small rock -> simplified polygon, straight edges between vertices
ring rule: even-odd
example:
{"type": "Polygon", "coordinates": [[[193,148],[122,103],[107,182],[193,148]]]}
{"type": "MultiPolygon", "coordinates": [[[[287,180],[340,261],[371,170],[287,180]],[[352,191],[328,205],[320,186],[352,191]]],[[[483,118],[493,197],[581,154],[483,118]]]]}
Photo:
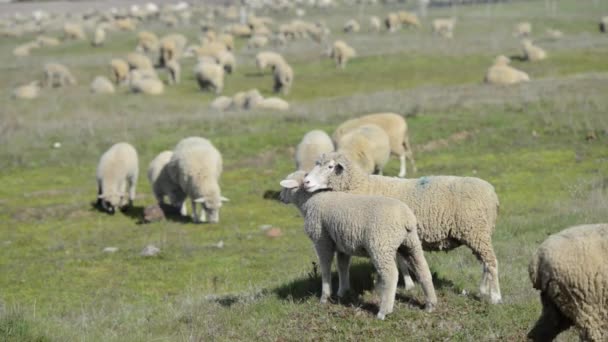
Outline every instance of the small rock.
{"type": "Polygon", "coordinates": [[[538,133],[534,130],[532,131],[532,135],[535,139],[536,138],[538,137],[538,133]]]}
{"type": "Polygon", "coordinates": [[[57,149],[61,147],[61,143],[59,142],[54,142],[52,146],[53,146],[53,148],[57,149]]]}
{"type": "Polygon", "coordinates": [[[143,221],[147,223],[164,220],[165,219],[165,215],[163,210],[162,209],[158,204],[153,204],[155,205],[150,205],[145,208],[144,211],[144,216],[143,221]]]}
{"type": "Polygon", "coordinates": [[[224,243],[223,240],[220,240],[215,246],[216,248],[221,249],[224,247],[224,243]]]}
{"type": "Polygon", "coordinates": [[[265,231],[273,227],[274,226],[267,224],[263,224],[265,225],[261,225],[260,228],[259,226],[260,230],[265,231]]]}
{"type": "Polygon", "coordinates": [[[118,251],[118,248],[116,247],[105,247],[103,250],[104,253],[114,253],[118,251]]]}
{"type": "Polygon", "coordinates": [[[276,238],[282,236],[282,232],[280,228],[279,228],[274,227],[269,229],[266,232],[266,236],[272,238],[276,238]]]}
{"type": "Polygon", "coordinates": [[[142,251],[140,254],[141,256],[148,257],[155,256],[159,254],[160,253],[160,249],[157,247],[153,245],[147,245],[142,251]]]}

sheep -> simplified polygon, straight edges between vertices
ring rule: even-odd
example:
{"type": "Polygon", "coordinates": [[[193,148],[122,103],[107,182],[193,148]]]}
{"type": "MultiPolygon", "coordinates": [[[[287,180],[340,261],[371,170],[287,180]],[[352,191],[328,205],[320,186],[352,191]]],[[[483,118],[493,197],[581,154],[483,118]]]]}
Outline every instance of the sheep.
{"type": "Polygon", "coordinates": [[[69,23],[65,23],[63,27],[64,39],[85,40],[86,40],[86,35],[81,25],[75,23],[71,23],[67,22],[69,23]]]}
{"type": "Polygon", "coordinates": [[[386,27],[389,32],[394,32],[400,28],[401,26],[401,22],[397,13],[389,13],[385,19],[384,23],[386,27]]]}
{"type": "Polygon", "coordinates": [[[104,27],[100,25],[99,24],[95,30],[93,41],[91,42],[92,46],[97,47],[103,45],[105,41],[106,37],[106,33],[104,27]]]}
{"type": "Polygon", "coordinates": [[[254,35],[248,40],[247,47],[249,49],[256,49],[264,47],[268,45],[269,39],[267,36],[258,35],[254,35]]]}
{"type": "Polygon", "coordinates": [[[90,89],[92,93],[97,94],[110,94],[115,93],[115,89],[113,85],[110,80],[103,76],[97,76],[92,82],[90,86],[90,89]]]}
{"type": "Polygon", "coordinates": [[[158,37],[154,33],[147,31],[140,31],[137,35],[138,45],[137,43],[136,50],[138,52],[149,53],[158,51],[159,47],[159,41],[158,37]]]}
{"type": "Polygon", "coordinates": [[[317,165],[309,172],[304,181],[307,191],[312,192],[324,189],[358,194],[379,195],[399,199],[412,209],[418,220],[418,233],[425,250],[450,250],[461,245],[468,246],[483,265],[483,271],[480,289],[481,296],[488,296],[491,303],[496,304],[502,301],[499,285],[498,264],[492,245],[491,236],[495,227],[498,212],[499,202],[493,186],[489,183],[478,178],[470,177],[440,176],[423,177],[418,179],[403,179],[372,175],[368,175],[343,154],[334,152],[324,154],[317,161],[317,165]]]}
{"type": "Polygon", "coordinates": [[[403,11],[398,11],[397,15],[401,24],[405,25],[407,27],[415,27],[419,28],[421,25],[417,15],[409,12],[403,11]]]}
{"type": "Polygon", "coordinates": [[[600,19],[599,28],[600,32],[605,33],[608,31],[608,16],[605,16],[600,19]]]}
{"type": "Polygon", "coordinates": [[[433,20],[432,24],[433,32],[445,38],[453,38],[453,32],[455,24],[455,18],[439,18],[434,20],[433,20]]]}
{"type": "Polygon", "coordinates": [[[179,185],[180,189],[184,193],[190,198],[192,207],[192,218],[195,223],[206,222],[215,223],[219,222],[219,211],[223,202],[228,201],[225,197],[221,196],[218,182],[222,172],[222,157],[220,153],[212,144],[209,140],[198,137],[190,137],[181,140],[175,148],[168,166],[169,176],[174,183],[179,185]],[[197,213],[197,204],[201,204],[201,208],[200,213],[197,213]]]}
{"type": "Polygon", "coordinates": [[[130,90],[134,93],[141,93],[151,95],[161,95],[164,91],[164,86],[163,82],[159,80],[153,70],[140,70],[136,69],[131,71],[129,75],[130,85],[130,90]]]}
{"type": "Polygon", "coordinates": [[[359,23],[355,20],[353,19],[349,19],[345,24],[343,28],[343,31],[346,33],[356,33],[360,31],[360,27],[359,23]]]}
{"type": "Polygon", "coordinates": [[[282,94],[287,95],[291,89],[294,77],[293,70],[290,65],[286,62],[280,62],[274,66],[273,75],[274,82],[273,89],[275,93],[281,92],[282,94]]]}
{"type": "Polygon", "coordinates": [[[494,64],[488,70],[484,78],[484,82],[492,84],[496,84],[505,85],[513,84],[530,81],[528,74],[522,71],[516,69],[508,65],[510,63],[510,59],[507,57],[502,55],[497,57],[494,64]]]}
{"type": "Polygon", "coordinates": [[[563,37],[563,33],[559,30],[555,29],[552,29],[548,28],[547,30],[546,28],[546,33],[547,37],[548,37],[555,40],[559,39],[563,37]]]}
{"type": "Polygon", "coordinates": [[[233,102],[232,98],[225,96],[219,96],[211,102],[210,107],[217,110],[223,111],[229,109],[232,105],[233,107],[233,102]]]}
{"type": "Polygon", "coordinates": [[[169,167],[167,167],[173,155],[173,151],[163,151],[154,158],[149,165],[147,175],[153,193],[159,205],[165,204],[165,197],[167,197],[171,206],[179,208],[184,212],[186,210],[184,207],[186,196],[181,190],[178,184],[173,182],[169,174],[169,167]]]}
{"type": "Polygon", "coordinates": [[[289,103],[282,99],[275,97],[270,97],[268,98],[264,98],[256,102],[252,107],[258,110],[268,110],[285,111],[289,110],[289,103]]]}
{"type": "Polygon", "coordinates": [[[47,87],[62,87],[68,85],[76,85],[77,81],[67,67],[61,64],[57,63],[46,63],[44,66],[44,77],[43,84],[47,87]]]}
{"type": "Polygon", "coordinates": [[[529,338],[535,341],[551,341],[563,331],[573,326],[577,328],[581,341],[608,341],[608,270],[608,223],[573,226],[548,237],[538,248],[529,265],[529,275],[534,288],[540,291],[542,310],[541,316],[528,334],[529,338]]]}
{"type": "Polygon", "coordinates": [[[240,92],[233,95],[232,100],[232,106],[236,109],[250,109],[256,106],[260,101],[264,100],[261,94],[258,90],[254,88],[248,91],[240,92]]]}
{"type": "Polygon", "coordinates": [[[139,171],[137,150],[127,142],[121,142],[114,145],[101,156],[97,169],[96,174],[98,188],[97,205],[110,214],[114,214],[116,208],[123,209],[128,206],[131,206],[135,198],[136,192],[136,187],[139,171]]]}
{"type": "Polygon", "coordinates": [[[226,50],[222,50],[222,51],[217,52],[215,56],[214,56],[218,64],[222,66],[224,69],[226,73],[231,74],[235,71],[236,67],[236,60],[234,54],[231,52],[226,50]]]}
{"type": "Polygon", "coordinates": [[[250,27],[246,25],[237,24],[233,24],[228,30],[228,31],[232,36],[244,38],[250,37],[252,33],[252,31],[250,27]]]}
{"type": "Polygon", "coordinates": [[[12,97],[16,99],[33,99],[38,97],[40,92],[40,85],[41,87],[40,81],[33,81],[33,82],[17,87],[13,90],[12,97]]]}
{"type": "Polygon", "coordinates": [[[369,19],[370,31],[375,32],[379,32],[381,28],[382,24],[380,18],[376,16],[371,16],[369,19]]]}
{"type": "Polygon", "coordinates": [[[316,161],[321,154],[334,151],[334,145],[332,140],[324,131],[318,130],[312,130],[304,135],[301,141],[296,147],[295,158],[296,170],[310,171],[314,166],[316,161]]]}
{"type": "Polygon", "coordinates": [[[181,67],[178,60],[177,59],[173,59],[165,63],[166,68],[169,73],[169,84],[172,85],[178,84],[180,83],[181,75],[181,67]]]}
{"type": "Polygon", "coordinates": [[[523,56],[525,60],[532,61],[538,61],[543,60],[547,58],[547,55],[545,51],[541,48],[535,45],[533,45],[532,41],[528,39],[527,39],[522,40],[522,41],[524,56],[523,56]]]}
{"type": "Polygon", "coordinates": [[[121,19],[115,20],[113,24],[116,29],[123,31],[134,31],[136,28],[136,23],[130,18],[123,18],[121,19]]]}
{"type": "Polygon", "coordinates": [[[331,266],[335,252],[337,251],[339,283],[338,296],[342,297],[350,289],[349,270],[351,256],[365,256],[370,258],[380,277],[380,293],[381,301],[377,318],[382,319],[393,311],[399,272],[396,263],[396,258],[404,258],[410,268],[414,270],[425,294],[425,310],[432,311],[436,305],[437,300],[430,271],[417,233],[416,218],[408,206],[397,200],[379,196],[359,195],[322,191],[312,194],[305,190],[303,182],[305,171],[297,171],[279,183],[283,188],[280,196],[283,203],[292,203],[300,210],[305,222],[304,227],[306,233],[313,243],[320,263],[322,282],[321,303],[326,303],[331,294],[331,266]]]}
{"type": "Polygon", "coordinates": [[[39,48],[40,46],[39,42],[34,41],[33,42],[29,42],[16,46],[13,51],[13,55],[14,55],[18,57],[29,56],[31,52],[32,49],[39,48]]]}
{"type": "Polygon", "coordinates": [[[130,71],[131,70],[136,69],[154,69],[154,67],[150,59],[146,56],[142,54],[136,53],[128,53],[126,57],[126,60],[129,66],[130,71]]]}
{"type": "Polygon", "coordinates": [[[520,22],[516,24],[513,35],[516,37],[527,37],[531,35],[532,30],[532,26],[530,22],[520,22]]]}
{"type": "Polygon", "coordinates": [[[227,50],[229,51],[233,51],[234,49],[234,39],[233,35],[225,33],[218,35],[217,40],[218,41],[224,44],[227,50]]]}
{"type": "Polygon", "coordinates": [[[279,54],[275,52],[268,51],[264,51],[257,54],[255,60],[256,58],[256,65],[259,71],[263,72],[267,66],[274,70],[275,66],[279,64],[286,63],[283,57],[279,54]]]}
{"type": "Polygon", "coordinates": [[[196,79],[201,90],[205,90],[210,89],[214,90],[216,94],[220,94],[222,92],[224,84],[224,68],[221,66],[213,62],[202,60],[195,67],[194,71],[196,79]]]}
{"type": "Polygon", "coordinates": [[[57,39],[52,37],[44,36],[41,35],[36,38],[36,42],[38,43],[40,47],[51,47],[58,46],[61,42],[57,39]]]}
{"type": "Polygon", "coordinates": [[[340,40],[334,41],[334,43],[330,53],[329,57],[334,59],[337,67],[344,69],[348,60],[356,56],[356,51],[346,43],[340,40]]]}
{"type": "Polygon", "coordinates": [[[182,54],[188,40],[183,35],[179,34],[171,34],[164,37],[160,40],[159,47],[160,51],[158,64],[160,67],[164,67],[166,63],[173,59],[179,59],[182,54]]]}
{"type": "Polygon", "coordinates": [[[129,64],[125,61],[121,59],[112,59],[110,63],[112,76],[114,79],[115,84],[119,85],[120,84],[125,84],[128,79],[129,75],[129,64]]]}
{"type": "Polygon", "coordinates": [[[388,161],[390,154],[390,147],[389,138],[386,132],[378,126],[373,124],[366,124],[356,128],[341,136],[336,145],[337,151],[347,156],[364,171],[371,174],[372,173],[382,174],[382,170],[388,161]]]}
{"type": "Polygon", "coordinates": [[[345,121],[341,125],[337,127],[332,136],[334,143],[338,142],[343,135],[356,128],[366,124],[374,124],[385,130],[389,138],[391,153],[400,158],[400,166],[399,177],[405,177],[407,169],[406,166],[406,158],[411,162],[413,171],[416,172],[416,167],[411,146],[409,142],[408,126],[404,117],[395,113],[374,113],[345,121]]]}

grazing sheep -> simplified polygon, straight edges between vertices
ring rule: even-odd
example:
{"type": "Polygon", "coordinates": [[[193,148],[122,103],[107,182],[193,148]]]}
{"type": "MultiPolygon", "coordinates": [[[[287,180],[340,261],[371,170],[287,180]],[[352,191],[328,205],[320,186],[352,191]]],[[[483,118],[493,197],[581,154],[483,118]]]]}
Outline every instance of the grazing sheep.
{"type": "Polygon", "coordinates": [[[400,201],[384,197],[321,191],[313,194],[307,192],[303,185],[304,171],[297,171],[279,183],[282,187],[281,200],[285,203],[292,203],[300,210],[305,222],[304,227],[306,233],[313,243],[320,263],[322,282],[321,303],[326,303],[331,295],[331,266],[334,255],[337,251],[339,282],[338,296],[342,297],[350,289],[349,270],[351,256],[365,256],[370,258],[380,277],[379,285],[381,301],[377,318],[382,319],[393,311],[399,272],[396,263],[396,257],[404,258],[409,266],[416,274],[425,294],[425,310],[432,311],[436,305],[437,300],[432,281],[432,277],[417,233],[416,218],[410,208],[400,201]]]}
{"type": "Polygon", "coordinates": [[[236,70],[236,60],[234,55],[232,52],[225,50],[221,50],[223,51],[216,52],[218,53],[214,56],[218,64],[222,66],[224,69],[226,73],[231,74],[236,70]]]}
{"type": "Polygon", "coordinates": [[[370,30],[370,31],[375,32],[379,32],[381,29],[382,24],[380,18],[376,16],[371,16],[369,20],[370,30]]]}
{"type": "Polygon", "coordinates": [[[143,70],[135,69],[130,72],[129,76],[130,84],[130,90],[134,93],[141,93],[151,95],[161,95],[164,91],[164,83],[157,78],[155,73],[150,73],[149,70],[143,70]]]}
{"type": "Polygon", "coordinates": [[[456,20],[453,18],[439,18],[434,20],[433,20],[432,24],[433,32],[445,38],[453,38],[453,32],[456,20]]]}
{"type": "Polygon", "coordinates": [[[419,28],[421,25],[417,15],[416,14],[404,11],[398,11],[397,15],[401,24],[405,25],[407,27],[415,27],[419,28]]]}
{"type": "Polygon", "coordinates": [[[157,36],[153,32],[145,31],[140,31],[137,35],[138,43],[136,49],[137,52],[149,53],[158,51],[159,47],[159,40],[157,36]]]}
{"type": "Polygon", "coordinates": [[[343,31],[346,33],[356,33],[360,31],[360,27],[359,23],[355,20],[353,19],[349,19],[345,24],[343,28],[343,31]]]}
{"type": "Polygon", "coordinates": [[[416,172],[416,168],[412,150],[409,140],[408,127],[405,118],[398,114],[394,113],[374,113],[345,121],[341,125],[337,127],[332,136],[334,143],[338,142],[342,136],[346,134],[350,131],[366,124],[373,124],[378,126],[385,131],[389,138],[391,153],[400,158],[400,166],[399,177],[406,177],[406,158],[411,162],[413,171],[416,172]]]}
{"type": "Polygon", "coordinates": [[[120,84],[124,84],[127,82],[129,75],[129,68],[130,70],[129,64],[125,61],[121,59],[112,59],[110,63],[112,76],[114,79],[115,84],[119,85],[120,84]]]}
{"type": "Polygon", "coordinates": [[[285,59],[279,54],[275,52],[268,51],[264,51],[256,54],[256,65],[259,70],[263,72],[267,66],[274,70],[275,66],[279,64],[286,63],[285,59]]]}
{"type": "Polygon", "coordinates": [[[356,56],[356,51],[346,43],[340,40],[334,41],[334,43],[330,53],[330,58],[334,59],[337,67],[344,69],[348,60],[356,56]]]}
{"type": "Polygon", "coordinates": [[[34,81],[30,83],[22,86],[17,87],[13,90],[12,97],[16,99],[33,99],[38,97],[40,92],[40,88],[41,86],[40,81],[34,81]]]}
{"type": "Polygon", "coordinates": [[[532,26],[530,22],[520,22],[516,24],[514,32],[514,36],[519,37],[529,37],[531,34],[532,30],[532,26]]]}
{"type": "Polygon", "coordinates": [[[538,61],[546,59],[547,55],[545,51],[541,48],[535,45],[533,45],[532,41],[528,39],[523,39],[522,42],[524,54],[523,58],[529,61],[538,61]]]}
{"type": "Polygon", "coordinates": [[[44,74],[43,85],[47,87],[61,87],[69,85],[76,85],[77,81],[67,67],[61,64],[57,63],[48,63],[44,65],[44,74]]]}
{"type": "Polygon", "coordinates": [[[540,291],[542,314],[527,336],[534,341],[552,341],[557,335],[574,325],[578,331],[581,341],[608,341],[608,263],[608,224],[591,224],[571,227],[548,237],[539,247],[529,265],[529,275],[534,288],[540,291]]]}
{"type": "Polygon", "coordinates": [[[98,25],[96,29],[95,29],[93,41],[91,42],[92,46],[99,47],[97,46],[101,46],[105,43],[106,37],[106,33],[104,27],[100,25],[98,25]]]}
{"type": "Polygon", "coordinates": [[[274,84],[273,89],[275,93],[281,92],[282,94],[287,95],[291,89],[294,77],[293,70],[290,65],[286,62],[281,62],[274,66],[273,74],[274,84]]]}
{"type": "Polygon", "coordinates": [[[222,66],[210,61],[202,60],[195,67],[194,71],[196,79],[201,90],[214,90],[216,94],[220,94],[222,92],[224,84],[224,69],[222,66]]]}
{"type": "Polygon", "coordinates": [[[321,154],[334,151],[334,145],[330,137],[324,131],[318,130],[314,130],[305,134],[301,141],[296,148],[295,156],[296,170],[310,171],[314,166],[316,161],[321,154]]]}
{"type": "Polygon", "coordinates": [[[498,273],[498,265],[492,244],[491,236],[494,230],[498,212],[499,202],[493,186],[487,182],[478,178],[470,177],[440,176],[423,177],[418,179],[403,179],[372,175],[368,175],[343,154],[333,152],[322,155],[313,169],[307,175],[304,182],[307,191],[312,192],[325,189],[360,194],[379,195],[399,199],[405,203],[412,209],[418,220],[418,234],[425,250],[450,250],[462,245],[468,246],[483,265],[483,271],[480,292],[483,297],[488,295],[492,304],[501,302],[498,273]]]}
{"type": "Polygon", "coordinates": [[[485,76],[484,80],[486,83],[495,84],[506,85],[513,84],[530,81],[528,74],[522,71],[516,69],[508,65],[510,63],[510,59],[507,57],[502,55],[497,57],[494,64],[488,70],[485,76]]]}
{"type": "Polygon", "coordinates": [[[256,102],[251,106],[257,110],[268,110],[285,111],[289,110],[289,103],[282,99],[275,97],[270,97],[268,98],[264,98],[256,102]]]}
{"type": "Polygon", "coordinates": [[[366,124],[353,129],[341,136],[336,145],[337,151],[345,155],[367,173],[381,174],[384,167],[388,161],[391,152],[389,138],[386,132],[378,126],[373,124],[366,124]]]}
{"type": "Polygon", "coordinates": [[[401,22],[397,13],[389,13],[385,19],[384,23],[386,27],[389,32],[394,32],[398,30],[401,26],[401,22]]]}
{"type": "Polygon", "coordinates": [[[85,40],[86,40],[86,35],[81,25],[74,23],[65,23],[63,27],[64,39],[85,40]]]}
{"type": "Polygon", "coordinates": [[[133,146],[125,142],[121,142],[114,145],[101,156],[97,169],[96,175],[98,188],[97,204],[110,214],[114,214],[116,208],[124,209],[127,205],[131,206],[135,197],[139,169],[137,152],[133,146]]]}
{"type": "Polygon", "coordinates": [[[191,201],[193,222],[207,222],[215,223],[219,222],[219,211],[223,201],[229,201],[225,197],[221,196],[218,182],[222,172],[222,157],[219,151],[213,146],[209,140],[197,137],[192,137],[181,140],[175,148],[170,163],[168,164],[171,180],[180,187],[181,191],[187,195],[191,201]],[[200,213],[197,214],[197,204],[201,205],[200,213]]]}
{"type": "Polygon", "coordinates": [[[178,84],[180,83],[181,75],[181,67],[178,60],[177,59],[173,59],[165,63],[166,68],[169,73],[169,84],[172,85],[178,84]]]}
{"type": "Polygon", "coordinates": [[[605,33],[608,31],[608,16],[605,16],[600,19],[599,28],[600,32],[605,33]]]}
{"type": "Polygon", "coordinates": [[[232,98],[225,96],[219,96],[211,102],[210,107],[217,110],[224,111],[228,109],[233,106],[233,103],[232,98]]]}
{"type": "Polygon", "coordinates": [[[220,34],[217,38],[217,41],[223,43],[228,51],[233,51],[234,49],[234,38],[231,34],[223,33],[224,34],[220,34]]]}
{"type": "Polygon", "coordinates": [[[97,94],[110,94],[115,93],[115,89],[113,85],[110,80],[103,76],[97,76],[92,82],[90,86],[90,89],[92,93],[97,94]]]}
{"type": "Polygon", "coordinates": [[[258,35],[254,35],[248,40],[247,47],[249,49],[256,49],[264,47],[269,44],[269,38],[266,36],[258,35]]]}
{"type": "Polygon", "coordinates": [[[150,59],[146,56],[142,54],[138,53],[128,53],[126,57],[126,60],[131,70],[136,69],[144,70],[145,69],[152,70],[155,68],[154,67],[150,59]]]}
{"type": "Polygon", "coordinates": [[[182,207],[187,196],[181,190],[178,184],[173,182],[169,174],[169,168],[167,166],[173,155],[173,151],[163,151],[153,159],[148,168],[147,175],[153,193],[159,205],[165,204],[165,197],[168,197],[168,205],[186,210],[182,207]]]}

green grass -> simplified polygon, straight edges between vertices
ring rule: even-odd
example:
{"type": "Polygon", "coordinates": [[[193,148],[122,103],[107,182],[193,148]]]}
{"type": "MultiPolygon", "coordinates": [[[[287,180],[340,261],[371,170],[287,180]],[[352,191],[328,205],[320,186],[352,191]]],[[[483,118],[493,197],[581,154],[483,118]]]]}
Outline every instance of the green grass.
{"type": "MultiPolygon", "coordinates": [[[[190,72],[193,61],[183,62],[184,82],[159,97],[136,96],[121,88],[116,96],[91,96],[86,88],[95,75],[108,73],[108,59],[126,54],[135,45],[133,35],[113,33],[107,45],[94,50],[87,42],[71,42],[59,48],[39,49],[30,57],[16,60],[10,53],[15,45],[32,37],[0,40],[0,94],[0,200],[0,340],[15,341],[344,340],[522,340],[540,312],[539,300],[528,279],[527,265],[534,250],[548,235],[575,224],[607,221],[608,191],[608,116],[608,70],[605,37],[595,32],[596,13],[607,10],[606,5],[562,0],[555,15],[544,12],[544,2],[514,2],[430,10],[431,18],[454,14],[459,16],[455,38],[447,42],[431,35],[427,19],[421,31],[407,30],[390,35],[365,32],[347,36],[338,31],[347,18],[359,16],[358,7],[341,7],[330,12],[309,10],[310,20],[323,19],[337,36],[353,43],[360,55],[341,70],[319,55],[323,47],[311,42],[294,42],[282,52],[295,68],[294,91],[286,97],[293,107],[288,113],[244,112],[216,113],[207,108],[213,96],[199,91],[190,72]],[[319,128],[330,132],[344,119],[373,111],[393,111],[406,114],[419,172],[414,176],[445,174],[482,177],[494,185],[500,199],[500,215],[493,239],[505,304],[492,306],[478,299],[481,266],[465,247],[446,253],[427,253],[440,303],[435,313],[424,313],[419,307],[423,292],[399,289],[395,311],[385,322],[374,319],[378,299],[373,293],[374,269],[366,259],[355,258],[352,268],[352,293],[327,305],[319,305],[320,283],[315,255],[297,210],[264,196],[280,189],[277,183],[293,170],[293,148],[307,131],[319,128]],[[148,164],[160,151],[172,148],[181,138],[194,135],[209,137],[223,154],[222,194],[231,199],[221,210],[221,224],[201,225],[176,220],[139,225],[142,208],[154,202],[144,173],[148,164]],[[103,215],[91,207],[96,192],[94,176],[99,155],[118,140],[134,143],[141,159],[136,206],[125,214],[103,215]],[[530,19],[539,37],[547,26],[562,29],[567,35],[560,41],[542,41],[550,57],[539,63],[512,62],[531,75],[533,83],[507,88],[482,85],[483,74],[496,54],[519,54],[519,44],[511,35],[515,22],[530,19]],[[40,98],[26,103],[7,98],[13,86],[40,77],[42,62],[58,60],[70,66],[81,83],[76,88],[45,90],[40,98]],[[162,248],[160,256],[148,259],[138,254],[149,243],[162,248]],[[260,228],[266,224],[281,228],[283,236],[271,239],[260,228]],[[470,132],[468,139],[451,141],[449,137],[460,132],[470,132]],[[109,245],[119,249],[114,255],[101,252],[109,245]],[[585,140],[591,131],[597,139],[585,140]],[[50,147],[60,141],[61,149],[50,147]],[[443,138],[448,144],[435,144],[443,138]]],[[[237,73],[227,77],[225,95],[256,87],[269,96],[272,76],[256,73],[251,52],[239,41],[237,73]]],[[[364,13],[382,15],[398,6],[367,6],[364,13]]],[[[385,170],[385,175],[397,175],[399,163],[393,158],[385,170]]],[[[195,25],[178,29],[195,39],[195,25]]],[[[577,335],[569,331],[561,340],[571,340],[577,335]]],[[[152,26],[160,34],[168,29],[152,26]]]]}

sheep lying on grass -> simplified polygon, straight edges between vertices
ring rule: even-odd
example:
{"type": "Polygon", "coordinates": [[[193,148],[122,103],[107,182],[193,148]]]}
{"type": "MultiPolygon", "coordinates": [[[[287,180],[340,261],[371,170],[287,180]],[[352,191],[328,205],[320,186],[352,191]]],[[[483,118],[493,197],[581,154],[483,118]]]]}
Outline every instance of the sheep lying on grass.
{"type": "Polygon", "coordinates": [[[138,164],[138,156],[134,147],[128,143],[122,142],[114,145],[101,156],[97,169],[96,175],[98,188],[97,202],[99,206],[109,213],[114,214],[116,208],[124,209],[128,205],[132,205],[136,192],[136,187],[139,169],[138,164]]]}
{"type": "Polygon", "coordinates": [[[499,201],[492,185],[478,178],[446,176],[423,177],[418,179],[405,179],[368,175],[343,154],[334,152],[322,155],[315,166],[305,178],[304,185],[309,193],[325,189],[358,194],[379,195],[399,199],[405,203],[412,209],[418,220],[418,233],[425,250],[450,250],[465,244],[483,264],[483,271],[480,292],[483,296],[488,295],[491,303],[498,303],[502,301],[498,279],[498,265],[492,244],[491,236],[494,230],[498,212],[499,201]]]}
{"type": "Polygon", "coordinates": [[[92,93],[97,94],[111,94],[115,92],[115,89],[113,85],[110,80],[103,76],[97,76],[92,82],[90,86],[90,89],[92,93]]]}
{"type": "Polygon", "coordinates": [[[41,86],[40,81],[33,81],[31,83],[17,87],[13,90],[12,97],[16,99],[33,99],[39,96],[41,86]]]}
{"type": "Polygon", "coordinates": [[[151,95],[161,95],[164,91],[164,83],[157,78],[155,73],[145,72],[149,70],[132,70],[129,75],[130,86],[130,90],[134,93],[139,93],[151,95]]]}
{"type": "Polygon", "coordinates": [[[289,64],[285,62],[276,64],[274,67],[273,74],[274,83],[273,88],[274,92],[278,93],[280,92],[285,95],[287,95],[292,87],[294,76],[293,70],[289,64]]]}
{"type": "Polygon", "coordinates": [[[349,19],[345,24],[343,28],[343,31],[346,33],[357,33],[360,31],[360,27],[359,23],[355,20],[353,19],[349,19]]]}
{"type": "Polygon", "coordinates": [[[579,332],[580,339],[586,341],[608,341],[608,224],[597,224],[593,225],[583,225],[571,227],[548,237],[538,248],[529,266],[529,274],[534,288],[541,291],[542,313],[528,337],[535,341],[550,341],[563,331],[574,325],[579,332]]]}
{"type": "Polygon", "coordinates": [[[370,258],[380,277],[379,285],[381,301],[377,318],[384,319],[386,315],[392,313],[398,280],[397,255],[406,259],[408,265],[415,273],[425,293],[425,310],[432,311],[436,305],[437,300],[430,271],[423,252],[420,240],[417,233],[416,218],[408,206],[397,200],[379,196],[359,195],[323,191],[312,194],[305,191],[303,184],[305,172],[297,171],[279,183],[283,188],[280,196],[283,203],[292,203],[300,210],[305,221],[304,228],[306,233],[313,242],[320,264],[322,280],[322,288],[321,303],[326,303],[331,295],[331,266],[334,255],[337,251],[339,282],[338,296],[342,297],[350,289],[349,270],[351,256],[365,256],[370,258]]]}
{"type": "Polygon", "coordinates": [[[337,151],[346,155],[365,172],[371,174],[371,173],[382,174],[382,171],[389,159],[390,153],[390,148],[389,137],[383,129],[373,124],[366,124],[356,128],[343,135],[337,142],[337,151]]]}
{"type": "Polygon", "coordinates": [[[316,161],[320,156],[321,154],[334,151],[334,145],[330,137],[324,131],[318,130],[314,130],[305,134],[301,141],[296,148],[295,158],[296,170],[310,171],[314,166],[316,161]]]}
{"type": "Polygon", "coordinates": [[[497,57],[494,64],[488,70],[485,76],[484,80],[486,83],[495,84],[506,85],[513,84],[530,81],[528,74],[522,71],[516,69],[508,65],[510,63],[510,59],[507,57],[502,55],[497,57]]]}
{"type": "Polygon", "coordinates": [[[521,22],[516,24],[514,32],[514,36],[519,37],[529,37],[531,34],[532,30],[532,26],[530,22],[521,22]]]}
{"type": "Polygon", "coordinates": [[[268,110],[281,111],[285,111],[289,110],[289,103],[281,98],[275,97],[271,97],[267,98],[264,98],[252,104],[252,108],[259,110],[268,110]]]}
{"type": "Polygon", "coordinates": [[[525,60],[532,61],[538,61],[543,60],[547,58],[547,55],[545,51],[541,48],[533,44],[531,40],[527,39],[522,40],[522,41],[524,56],[523,56],[525,60]]]}
{"type": "Polygon", "coordinates": [[[343,135],[356,128],[366,124],[373,124],[378,126],[386,132],[389,138],[391,153],[399,157],[400,161],[400,166],[399,177],[406,177],[406,158],[411,162],[413,171],[416,172],[415,161],[413,155],[412,148],[409,142],[408,126],[404,117],[395,113],[375,113],[348,120],[341,124],[334,132],[332,136],[334,143],[337,143],[343,135]]]}

